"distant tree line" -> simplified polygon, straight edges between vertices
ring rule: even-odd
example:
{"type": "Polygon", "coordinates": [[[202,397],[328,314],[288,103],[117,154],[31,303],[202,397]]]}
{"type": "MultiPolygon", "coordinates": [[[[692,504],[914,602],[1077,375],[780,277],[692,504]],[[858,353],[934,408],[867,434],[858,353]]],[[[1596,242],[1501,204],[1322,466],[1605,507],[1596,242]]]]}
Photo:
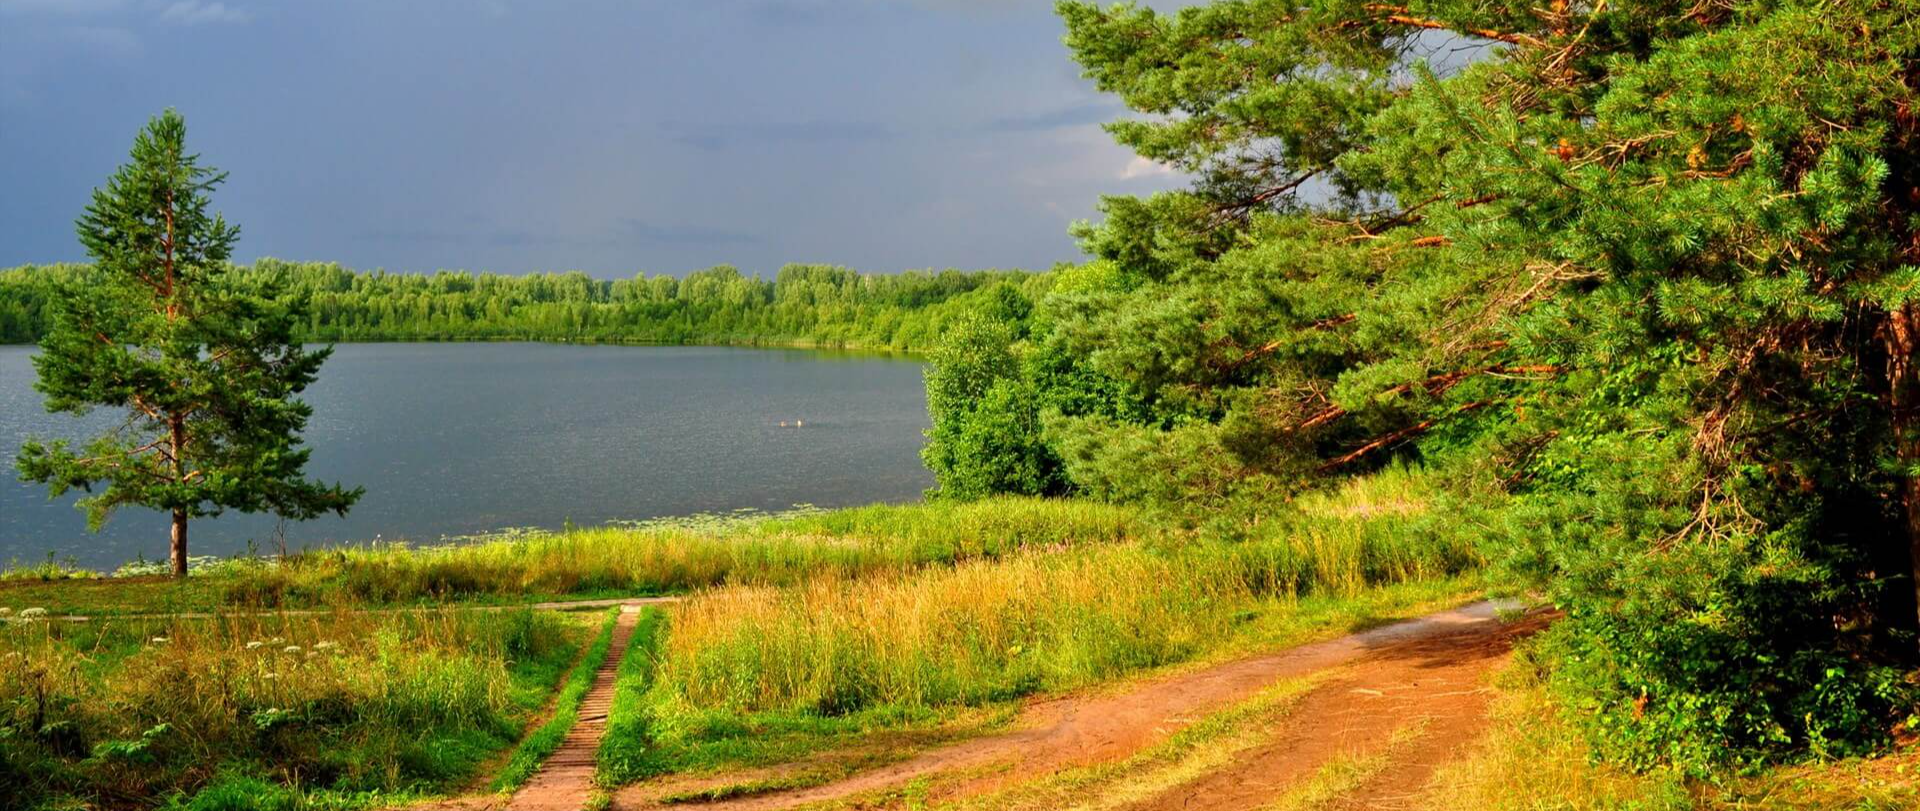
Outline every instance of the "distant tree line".
{"type": "MultiPolygon", "coordinates": [[[[772,344],[903,350],[927,349],[960,313],[1001,300],[1031,301],[1050,284],[1050,274],[1016,271],[866,273],[825,265],[787,265],[771,281],[722,265],[678,277],[658,275],[606,280],[575,272],[518,276],[444,271],[426,275],[352,270],[334,263],[263,260],[232,269],[237,282],[262,287],[272,284],[304,315],[297,329],[301,340],[317,342],[513,340],[698,344],[772,344]]],[[[59,289],[86,285],[94,268],[85,264],[54,264],[0,269],[0,343],[35,343],[49,330],[59,289]]]]}

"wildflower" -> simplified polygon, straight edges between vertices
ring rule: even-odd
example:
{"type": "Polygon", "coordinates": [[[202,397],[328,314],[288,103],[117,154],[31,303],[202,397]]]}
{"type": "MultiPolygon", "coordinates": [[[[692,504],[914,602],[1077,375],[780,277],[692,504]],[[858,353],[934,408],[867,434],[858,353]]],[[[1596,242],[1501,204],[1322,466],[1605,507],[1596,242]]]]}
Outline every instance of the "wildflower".
{"type": "Polygon", "coordinates": [[[273,672],[268,672],[261,677],[265,680],[274,680],[278,678],[278,674],[273,672]]]}
{"type": "Polygon", "coordinates": [[[259,641],[250,641],[245,644],[245,650],[255,650],[263,647],[264,643],[259,641]]]}
{"type": "Polygon", "coordinates": [[[299,645],[289,645],[282,649],[282,653],[293,654],[301,653],[302,649],[299,645]]]}
{"type": "Polygon", "coordinates": [[[319,641],[314,644],[313,649],[321,651],[330,650],[338,647],[337,643],[330,641],[319,641]]]}
{"type": "Polygon", "coordinates": [[[163,636],[159,636],[151,639],[152,644],[166,644],[170,641],[168,637],[163,636]]]}
{"type": "Polygon", "coordinates": [[[0,619],[4,619],[10,617],[13,613],[13,609],[6,607],[0,607],[0,619]]]}
{"type": "Polygon", "coordinates": [[[18,618],[24,621],[30,621],[42,619],[46,617],[48,613],[46,609],[39,607],[32,607],[21,610],[18,615],[18,618]]]}

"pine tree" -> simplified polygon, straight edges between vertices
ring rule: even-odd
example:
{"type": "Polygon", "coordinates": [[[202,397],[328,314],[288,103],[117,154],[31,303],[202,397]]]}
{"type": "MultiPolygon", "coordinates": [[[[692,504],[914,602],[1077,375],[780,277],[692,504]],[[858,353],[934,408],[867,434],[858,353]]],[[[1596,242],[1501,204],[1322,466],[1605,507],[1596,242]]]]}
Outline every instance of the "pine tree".
{"type": "Polygon", "coordinates": [[[184,119],[171,110],[151,120],[135,141],[129,162],[114,173],[77,222],[79,238],[94,260],[93,272],[60,290],[53,324],[33,361],[48,410],[84,415],[96,408],[125,409],[126,421],[78,449],[66,440],[26,442],[16,462],[23,480],[46,484],[55,497],[77,487],[91,493],[78,501],[94,530],[118,507],[137,504],[171,514],[171,559],[175,576],[187,575],[188,521],[232,509],[304,520],[328,512],[344,514],[363,491],[307,481],[302,472],[311,452],[298,442],[312,409],[295,396],[312,383],[331,349],[307,350],[292,339],[299,315],[275,304],[275,284],[243,282],[227,263],[239,230],[208,210],[211,192],[226,178],[186,151],[184,119]]]}
{"type": "Polygon", "coordinates": [[[1636,764],[1749,762],[1812,748],[1834,755],[1881,744],[1910,694],[1897,679],[1920,645],[1920,209],[1920,9],[1912,1],[1799,3],[1220,0],[1166,15],[1134,5],[1061,2],[1068,44],[1090,78],[1142,114],[1108,127],[1122,144],[1195,177],[1193,188],[1146,199],[1112,198],[1082,242],[1117,283],[1077,297],[1049,340],[1071,342],[1078,365],[1127,386],[1149,414],[1056,421],[1074,485],[1138,476],[1145,435],[1196,460],[1229,461],[1190,479],[1270,477],[1308,488],[1403,457],[1447,474],[1498,568],[1545,590],[1568,614],[1553,633],[1557,681],[1604,753],[1636,764]]]}

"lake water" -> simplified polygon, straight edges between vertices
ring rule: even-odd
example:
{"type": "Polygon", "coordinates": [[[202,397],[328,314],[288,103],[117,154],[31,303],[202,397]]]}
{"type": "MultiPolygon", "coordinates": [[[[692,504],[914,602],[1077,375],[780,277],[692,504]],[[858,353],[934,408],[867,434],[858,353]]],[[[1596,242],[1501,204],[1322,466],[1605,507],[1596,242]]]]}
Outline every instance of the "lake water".
{"type": "MultiPolygon", "coordinates": [[[[810,351],[519,344],[365,344],[340,346],[304,397],[316,410],[305,436],[314,453],[307,470],[312,477],[368,488],[351,514],[286,525],[289,548],[396,539],[425,542],[510,528],[581,525],[742,509],[781,510],[803,503],[826,507],[916,499],[933,481],[917,457],[928,422],[919,363],[904,358],[810,351]]],[[[104,411],[84,420],[46,413],[32,385],[31,347],[0,346],[0,513],[0,561],[39,562],[50,553],[105,570],[137,557],[165,558],[168,521],[157,512],[129,509],[117,511],[100,534],[89,534],[71,496],[49,503],[43,487],[14,481],[11,466],[22,438],[78,434],[113,422],[104,411]]],[[[262,553],[274,549],[275,519],[232,513],[192,523],[189,537],[192,554],[233,554],[254,541],[262,553]]]]}

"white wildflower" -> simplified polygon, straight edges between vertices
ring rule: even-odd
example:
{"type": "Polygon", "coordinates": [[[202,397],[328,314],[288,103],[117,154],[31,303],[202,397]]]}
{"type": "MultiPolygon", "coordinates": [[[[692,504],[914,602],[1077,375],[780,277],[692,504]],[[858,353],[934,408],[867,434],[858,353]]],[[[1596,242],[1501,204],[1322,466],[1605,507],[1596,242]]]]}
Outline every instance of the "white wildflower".
{"type": "Polygon", "coordinates": [[[264,643],[260,641],[250,641],[245,644],[245,650],[255,650],[263,647],[264,643]]]}
{"type": "Polygon", "coordinates": [[[152,644],[166,644],[170,642],[169,638],[164,636],[159,636],[151,639],[152,644]]]}
{"type": "Polygon", "coordinates": [[[4,619],[10,617],[13,613],[13,609],[6,607],[0,607],[0,619],[4,619]]]}
{"type": "Polygon", "coordinates": [[[337,647],[337,643],[330,641],[319,641],[312,646],[316,650],[323,651],[333,649],[337,647]]]}
{"type": "Polygon", "coordinates": [[[289,645],[282,649],[282,653],[293,654],[301,653],[302,649],[299,645],[289,645]]]}
{"type": "Polygon", "coordinates": [[[273,672],[268,672],[261,677],[265,680],[273,680],[278,678],[278,674],[273,672]]]}
{"type": "Polygon", "coordinates": [[[17,617],[22,620],[29,621],[37,620],[45,618],[48,613],[45,608],[37,607],[32,607],[21,610],[17,617]]]}

